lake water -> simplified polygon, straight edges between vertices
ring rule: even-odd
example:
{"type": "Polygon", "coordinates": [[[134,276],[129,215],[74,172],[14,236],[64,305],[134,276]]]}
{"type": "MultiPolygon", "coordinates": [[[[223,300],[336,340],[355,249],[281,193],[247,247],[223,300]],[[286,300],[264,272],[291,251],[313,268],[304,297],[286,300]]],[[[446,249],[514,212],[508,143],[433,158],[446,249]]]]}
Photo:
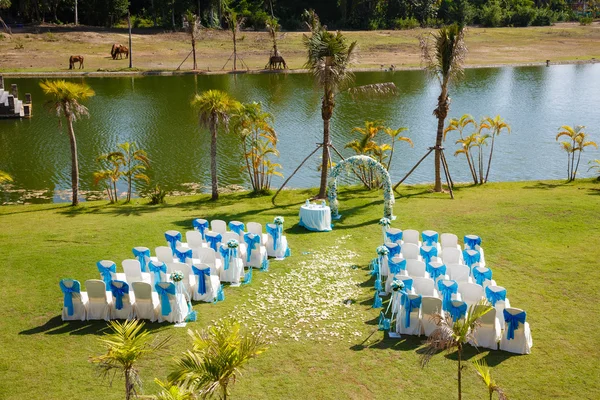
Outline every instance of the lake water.
{"type": "MultiPolygon", "coordinates": [[[[267,74],[259,75],[167,76],[87,78],[72,79],[79,82],[85,81],[97,94],[86,103],[91,115],[75,123],[81,173],[81,188],[85,191],[97,190],[92,181],[92,173],[99,168],[95,160],[99,154],[110,151],[120,142],[135,141],[149,153],[153,164],[149,174],[153,181],[170,190],[187,190],[210,185],[209,132],[199,129],[197,116],[189,103],[194,94],[209,89],[222,89],[242,102],[257,101],[276,118],[274,125],[279,137],[280,162],[286,178],[322,139],[322,121],[320,113],[321,92],[308,74],[267,74]]],[[[560,125],[585,125],[593,140],[600,141],[600,64],[541,67],[517,67],[468,69],[460,86],[451,88],[452,103],[449,117],[458,117],[468,112],[478,119],[499,114],[512,126],[512,134],[497,137],[490,181],[561,179],[566,177],[566,156],[554,139],[560,125]]],[[[432,114],[439,94],[437,83],[429,80],[422,71],[356,73],[355,85],[393,81],[400,91],[395,97],[354,99],[344,92],[338,95],[332,123],[333,144],[347,157],[354,153],[343,146],[359,134],[350,132],[354,126],[363,126],[365,120],[384,120],[386,126],[409,128],[405,135],[414,140],[414,149],[398,141],[390,173],[394,182],[398,181],[435,142],[436,120],[432,114]]],[[[56,117],[43,107],[44,97],[39,87],[40,78],[7,78],[4,85],[18,84],[21,99],[26,92],[32,92],[34,117],[28,120],[0,120],[0,168],[14,176],[14,186],[0,198],[3,202],[16,200],[25,193],[32,191],[45,196],[45,201],[67,201],[70,184],[70,153],[67,133],[60,130],[56,117]]],[[[241,169],[241,150],[237,137],[221,133],[218,140],[219,185],[248,185],[247,177],[241,169]]],[[[288,183],[289,187],[318,187],[319,175],[316,168],[320,161],[318,152],[288,183]]],[[[449,136],[446,146],[452,176],[456,182],[469,182],[470,174],[464,157],[453,157],[456,136],[449,136]]],[[[429,157],[408,179],[407,183],[432,182],[434,157],[429,157]]],[[[599,157],[597,149],[590,148],[582,157],[579,176],[588,176],[587,161],[599,157]]],[[[282,179],[273,179],[275,189],[282,183],[282,179]]]]}

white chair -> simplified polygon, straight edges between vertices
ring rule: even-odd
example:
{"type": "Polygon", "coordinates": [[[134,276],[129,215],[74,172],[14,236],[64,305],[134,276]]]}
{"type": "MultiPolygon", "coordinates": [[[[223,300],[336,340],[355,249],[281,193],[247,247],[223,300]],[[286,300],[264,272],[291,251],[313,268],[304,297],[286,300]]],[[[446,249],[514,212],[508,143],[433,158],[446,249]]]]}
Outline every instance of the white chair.
{"type": "Polygon", "coordinates": [[[98,270],[100,271],[101,278],[107,285],[112,280],[121,280],[126,281],[125,273],[116,273],[116,265],[113,261],[109,260],[102,260],[97,263],[98,270]],[[110,280],[108,276],[104,277],[103,271],[110,271],[110,280]],[[112,272],[110,268],[114,266],[115,272],[112,272]]]}
{"type": "MultiPolygon", "coordinates": [[[[204,274],[195,274],[195,285],[191,289],[191,293],[194,301],[213,302],[217,295],[220,284],[220,280],[218,276],[211,274],[207,276],[204,274]],[[200,293],[199,288],[201,278],[204,282],[204,294],[200,293]]],[[[193,268],[200,270],[210,269],[210,266],[207,264],[201,264],[193,266],[193,268]]]]}
{"type": "Polygon", "coordinates": [[[211,274],[219,276],[220,272],[222,268],[222,260],[216,256],[216,252],[211,248],[198,248],[193,250],[195,253],[193,258],[198,259],[198,264],[208,264],[211,269],[211,274]]]}
{"type": "Polygon", "coordinates": [[[206,243],[206,247],[208,247],[216,251],[218,251],[219,246],[223,243],[223,234],[215,231],[208,231],[205,233],[206,243]]]}
{"type": "Polygon", "coordinates": [[[402,240],[402,244],[406,244],[408,243],[417,245],[419,247],[421,246],[421,242],[419,239],[420,234],[417,230],[411,229],[407,229],[403,231],[402,240]]]}
{"type": "MultiPolygon", "coordinates": [[[[525,321],[524,323],[518,323],[518,327],[514,331],[514,338],[508,339],[510,333],[509,324],[508,321],[505,326],[505,330],[500,342],[500,349],[508,352],[520,354],[530,354],[533,343],[529,323],[525,321]]],[[[526,315],[523,310],[516,308],[506,308],[504,311],[506,320],[506,314],[513,315],[522,315],[523,319],[526,320],[526,315]]]]}
{"type": "Polygon", "coordinates": [[[222,235],[222,244],[227,243],[228,240],[233,239],[237,240],[239,244],[238,251],[238,255],[244,260],[245,260],[247,253],[246,254],[247,248],[247,247],[244,241],[243,240],[237,233],[233,232],[227,232],[223,234],[222,235]]]}
{"type": "Polygon", "coordinates": [[[425,262],[414,259],[407,259],[406,268],[407,274],[413,278],[418,277],[424,278],[430,276],[426,273],[425,266],[425,262]]]}
{"type": "MultiPolygon", "coordinates": [[[[159,305],[157,309],[158,322],[161,323],[166,321],[171,323],[176,322],[176,319],[178,311],[184,318],[188,312],[187,302],[184,295],[176,293],[176,290],[172,290],[173,293],[166,293],[167,299],[162,299],[160,293],[158,293],[159,301],[159,305]],[[170,308],[170,312],[166,314],[162,312],[164,307],[163,301],[168,301],[170,308]]],[[[159,288],[162,288],[171,291],[169,288],[175,288],[175,284],[171,282],[161,282],[157,284],[157,293],[159,288]]]]}
{"type": "Polygon", "coordinates": [[[151,260],[157,261],[161,261],[165,263],[172,262],[175,260],[173,253],[170,247],[168,246],[159,246],[155,248],[155,251],[156,257],[151,257],[151,260]]]}
{"type": "Polygon", "coordinates": [[[193,231],[187,231],[186,234],[186,243],[187,247],[191,248],[196,247],[203,247],[204,241],[200,232],[195,230],[193,231]]]}
{"type": "Polygon", "coordinates": [[[265,233],[263,233],[263,229],[261,224],[260,223],[252,222],[248,222],[246,225],[247,231],[261,236],[261,245],[266,246],[268,238],[268,235],[265,233]]]}
{"type": "Polygon", "coordinates": [[[447,265],[450,264],[463,264],[462,257],[462,253],[459,249],[451,247],[447,247],[449,248],[444,248],[442,252],[442,262],[447,265]]]}
{"type": "Polygon", "coordinates": [[[223,266],[220,271],[220,281],[225,282],[229,282],[233,284],[240,284],[241,276],[243,272],[243,263],[241,257],[231,257],[229,260],[229,266],[226,270],[226,265],[224,261],[223,266]]]}
{"type": "MultiPolygon", "coordinates": [[[[482,316],[479,320],[479,325],[475,331],[472,339],[468,342],[475,347],[482,347],[497,350],[498,348],[498,343],[501,339],[501,328],[500,323],[496,315],[496,309],[492,308],[491,310],[482,316]]],[[[475,310],[480,306],[476,306],[475,310]]]]}
{"type": "Polygon", "coordinates": [[[458,236],[454,234],[450,233],[442,233],[440,237],[440,243],[442,251],[442,252],[447,248],[455,248],[460,251],[461,249],[459,244],[458,243],[458,236]]]}
{"type": "Polygon", "coordinates": [[[133,305],[135,301],[135,298],[128,284],[125,282],[117,280],[111,281],[111,286],[110,290],[112,295],[112,300],[110,309],[110,313],[111,319],[125,319],[129,320],[134,318],[134,312],[133,305]],[[118,298],[116,295],[115,291],[124,287],[128,288],[126,293],[121,297],[122,306],[121,304],[121,309],[117,309],[118,298]]]}
{"type": "Polygon", "coordinates": [[[408,294],[401,297],[408,296],[412,303],[416,302],[418,304],[411,304],[410,310],[409,310],[403,300],[401,311],[397,319],[396,327],[396,331],[401,334],[414,335],[420,336],[422,330],[421,321],[421,307],[422,295],[408,294]],[[408,322],[406,317],[407,313],[409,313],[408,322]]]}
{"type": "MultiPolygon", "coordinates": [[[[275,242],[272,235],[268,234],[266,249],[267,249],[267,253],[269,257],[274,257],[277,259],[282,259],[286,257],[288,252],[288,245],[286,236],[281,231],[281,236],[276,250],[275,247],[275,242]]],[[[268,229],[275,229],[275,224],[270,224],[270,223],[266,225],[268,229]]]]}
{"type": "Polygon", "coordinates": [[[212,220],[211,223],[211,231],[223,234],[227,232],[227,225],[225,221],[221,220],[212,220]]]}
{"type": "Polygon", "coordinates": [[[442,274],[441,271],[445,270],[443,269],[438,272],[438,268],[445,264],[441,263],[443,262],[436,261],[432,261],[427,265],[426,266],[426,270],[428,273],[429,277],[433,279],[434,276],[432,275],[435,275],[435,281],[436,282],[441,279],[449,279],[447,265],[445,269],[446,272],[442,274]],[[432,268],[428,268],[429,266],[434,267],[432,268]]]}
{"type": "Polygon", "coordinates": [[[418,245],[411,243],[404,243],[401,247],[401,253],[404,259],[409,260],[409,259],[422,260],[420,254],[418,245]]]}
{"type": "Polygon", "coordinates": [[[461,295],[462,300],[468,304],[469,306],[473,305],[477,303],[482,299],[484,295],[484,291],[483,287],[479,285],[474,283],[464,282],[458,282],[458,291],[461,295]]]}
{"type": "Polygon", "coordinates": [[[90,280],[86,280],[85,283],[88,299],[87,316],[87,320],[110,320],[110,311],[112,296],[109,297],[110,293],[106,293],[106,286],[103,280],[92,279],[90,280]]]}
{"type": "Polygon", "coordinates": [[[387,243],[396,243],[400,245],[402,244],[402,240],[401,237],[403,232],[401,229],[393,228],[387,228],[386,232],[385,241],[387,243]],[[400,238],[396,240],[391,240],[395,237],[400,237],[400,238]]]}
{"type": "Polygon", "coordinates": [[[410,294],[415,294],[415,290],[413,286],[414,280],[412,277],[403,275],[396,275],[395,274],[394,279],[404,282],[405,286],[405,287],[404,291],[410,294]]]}
{"type": "Polygon", "coordinates": [[[197,286],[196,280],[196,276],[194,274],[192,270],[192,266],[187,264],[183,264],[179,266],[179,270],[183,273],[184,277],[183,281],[182,281],[187,292],[191,297],[192,289],[197,286]]]}
{"type": "Polygon", "coordinates": [[[84,321],[86,318],[86,314],[88,303],[88,297],[86,292],[81,292],[80,282],[72,279],[63,279],[60,284],[64,299],[63,301],[62,318],[63,321],[78,320],[84,321]],[[71,314],[67,305],[70,301],[73,306],[71,314]]]}
{"type": "Polygon", "coordinates": [[[267,261],[268,256],[267,255],[266,247],[261,245],[260,242],[261,241],[260,236],[254,234],[250,232],[243,235],[251,240],[255,237],[257,237],[257,242],[253,244],[254,248],[250,249],[246,243],[246,253],[243,259],[245,266],[251,266],[255,268],[261,268],[267,261]],[[250,258],[248,261],[248,252],[250,252],[250,258]]]}
{"type": "Polygon", "coordinates": [[[469,277],[470,273],[470,270],[468,266],[460,264],[446,264],[447,270],[448,276],[449,274],[450,279],[456,280],[458,282],[469,282],[471,281],[469,277]]]}
{"type": "Polygon", "coordinates": [[[496,286],[496,282],[492,279],[492,271],[488,268],[480,265],[473,268],[472,272],[473,282],[480,284],[484,287],[492,285],[492,286],[496,286]]]}
{"type": "Polygon", "coordinates": [[[141,281],[151,283],[152,279],[151,274],[149,273],[142,272],[140,262],[136,259],[127,259],[122,261],[122,266],[125,273],[126,281],[130,284],[134,282],[141,281]]]}
{"type": "Polygon", "coordinates": [[[434,321],[434,315],[442,313],[442,300],[436,297],[424,296],[422,298],[421,316],[422,332],[426,337],[430,336],[433,332],[438,327],[434,321]]]}
{"type": "Polygon", "coordinates": [[[437,292],[435,288],[433,279],[429,278],[421,277],[413,277],[413,288],[416,293],[424,296],[437,297],[437,292]]]}
{"type": "Polygon", "coordinates": [[[152,287],[149,283],[143,282],[133,282],[131,286],[133,290],[135,298],[134,309],[135,318],[140,319],[145,319],[154,322],[157,320],[157,310],[160,304],[159,301],[158,294],[152,291],[152,287]]]}
{"type": "Polygon", "coordinates": [[[187,265],[176,260],[176,262],[166,263],[167,268],[166,279],[167,282],[171,282],[170,277],[171,274],[176,271],[182,271],[184,267],[183,266],[183,265],[187,265]]]}
{"type": "Polygon", "coordinates": [[[439,254],[441,247],[439,243],[439,236],[438,232],[431,230],[425,230],[421,232],[422,240],[422,246],[426,246],[427,245],[432,246],[437,248],[439,254]],[[435,235],[437,235],[437,239],[429,244],[427,243],[428,241],[424,239],[426,236],[435,238],[435,235]]]}

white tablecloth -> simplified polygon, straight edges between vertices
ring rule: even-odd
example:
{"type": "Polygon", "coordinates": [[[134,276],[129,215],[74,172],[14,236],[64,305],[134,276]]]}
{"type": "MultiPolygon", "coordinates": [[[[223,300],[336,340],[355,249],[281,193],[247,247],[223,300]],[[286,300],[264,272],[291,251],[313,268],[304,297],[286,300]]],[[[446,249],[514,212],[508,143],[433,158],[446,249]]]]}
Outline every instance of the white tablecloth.
{"type": "Polygon", "coordinates": [[[300,219],[299,225],[304,227],[309,230],[314,231],[331,231],[331,211],[329,206],[311,204],[301,206],[299,215],[300,219]]]}

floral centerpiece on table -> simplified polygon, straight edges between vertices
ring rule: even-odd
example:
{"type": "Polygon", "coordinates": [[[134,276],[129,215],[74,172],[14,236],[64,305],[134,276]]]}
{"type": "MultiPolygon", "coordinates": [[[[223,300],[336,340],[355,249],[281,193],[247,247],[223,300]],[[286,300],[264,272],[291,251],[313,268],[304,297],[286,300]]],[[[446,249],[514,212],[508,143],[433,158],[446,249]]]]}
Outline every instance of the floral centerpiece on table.
{"type": "Polygon", "coordinates": [[[274,224],[279,226],[283,225],[284,221],[284,217],[282,216],[278,216],[274,218],[274,224]]]}
{"type": "Polygon", "coordinates": [[[239,247],[239,243],[238,240],[234,239],[229,239],[226,244],[229,249],[235,249],[239,247]]]}
{"type": "Polygon", "coordinates": [[[178,270],[173,272],[170,275],[170,279],[174,282],[180,282],[183,280],[184,276],[182,272],[178,270]]]}
{"type": "Polygon", "coordinates": [[[404,289],[405,285],[403,281],[401,280],[394,279],[391,284],[391,290],[394,292],[402,291],[404,289]]]}

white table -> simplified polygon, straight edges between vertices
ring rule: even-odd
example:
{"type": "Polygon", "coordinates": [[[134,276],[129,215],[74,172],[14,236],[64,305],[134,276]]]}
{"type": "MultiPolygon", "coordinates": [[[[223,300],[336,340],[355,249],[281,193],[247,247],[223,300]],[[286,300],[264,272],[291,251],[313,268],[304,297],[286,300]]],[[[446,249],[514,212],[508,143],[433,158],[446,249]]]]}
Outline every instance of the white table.
{"type": "Polygon", "coordinates": [[[331,212],[330,207],[325,205],[310,204],[301,206],[299,214],[300,220],[299,225],[302,226],[311,231],[332,231],[331,222],[331,212]]]}

